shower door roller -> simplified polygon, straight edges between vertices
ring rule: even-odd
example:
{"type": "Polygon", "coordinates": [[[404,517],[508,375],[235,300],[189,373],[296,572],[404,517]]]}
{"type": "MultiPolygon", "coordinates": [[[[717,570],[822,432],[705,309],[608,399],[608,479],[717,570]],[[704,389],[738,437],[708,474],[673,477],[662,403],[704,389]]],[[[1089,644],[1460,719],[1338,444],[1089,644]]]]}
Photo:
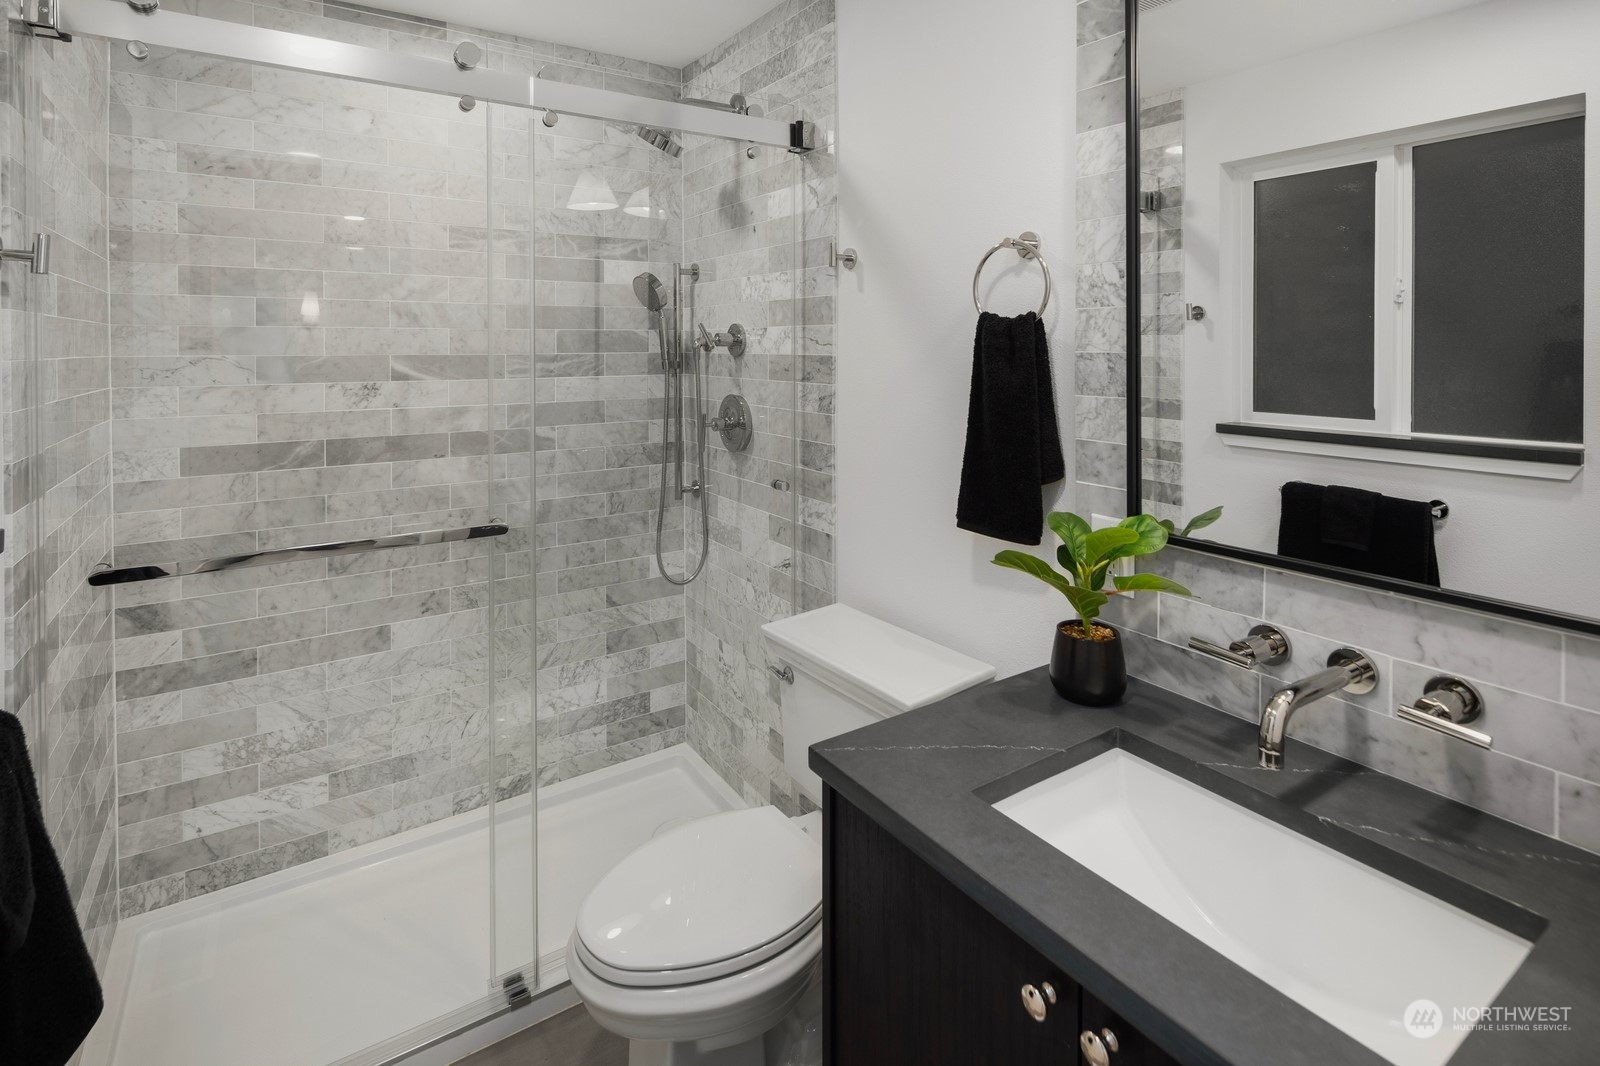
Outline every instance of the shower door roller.
{"type": "Polygon", "coordinates": [[[717,416],[709,421],[709,427],[719,433],[725,448],[733,452],[747,451],[753,436],[753,422],[749,405],[740,394],[728,394],[721,402],[717,416]]]}

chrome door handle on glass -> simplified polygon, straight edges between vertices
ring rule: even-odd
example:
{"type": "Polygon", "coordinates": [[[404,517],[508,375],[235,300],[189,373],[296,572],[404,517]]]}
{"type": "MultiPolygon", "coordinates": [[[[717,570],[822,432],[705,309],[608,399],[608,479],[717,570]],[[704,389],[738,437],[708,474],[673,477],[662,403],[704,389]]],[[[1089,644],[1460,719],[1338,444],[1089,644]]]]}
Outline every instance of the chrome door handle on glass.
{"type": "Polygon", "coordinates": [[[1247,669],[1263,666],[1279,665],[1290,660],[1291,648],[1288,638],[1280,631],[1271,625],[1257,625],[1250,630],[1247,637],[1233,642],[1225,648],[1199,637],[1191,637],[1189,641],[1190,648],[1234,666],[1247,669]]]}
{"type": "Polygon", "coordinates": [[[1398,706],[1397,711],[1400,718],[1486,749],[1492,746],[1492,736],[1467,726],[1482,717],[1484,705],[1482,697],[1474,687],[1466,682],[1450,676],[1435,676],[1426,683],[1423,696],[1412,704],[1398,706]]]}

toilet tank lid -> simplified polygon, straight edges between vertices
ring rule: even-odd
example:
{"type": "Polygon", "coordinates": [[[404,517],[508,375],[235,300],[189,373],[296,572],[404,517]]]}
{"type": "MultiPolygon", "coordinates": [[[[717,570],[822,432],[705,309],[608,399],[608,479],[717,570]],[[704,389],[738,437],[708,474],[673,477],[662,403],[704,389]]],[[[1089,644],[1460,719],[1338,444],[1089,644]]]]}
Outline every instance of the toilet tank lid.
{"type": "Polygon", "coordinates": [[[996,676],[994,667],[845,605],[835,604],[762,625],[763,633],[793,666],[806,669],[821,677],[860,686],[902,712],[925,706],[996,676]]]}

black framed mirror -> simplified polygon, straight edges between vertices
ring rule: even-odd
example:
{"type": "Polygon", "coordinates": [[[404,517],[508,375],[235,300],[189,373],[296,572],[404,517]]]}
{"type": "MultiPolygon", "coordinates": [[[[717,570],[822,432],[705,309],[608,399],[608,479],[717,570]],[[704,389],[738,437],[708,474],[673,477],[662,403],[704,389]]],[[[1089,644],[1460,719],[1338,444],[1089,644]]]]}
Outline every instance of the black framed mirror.
{"type": "Polygon", "coordinates": [[[1127,0],[1128,507],[1178,523],[1220,505],[1222,518],[1176,545],[1582,633],[1600,634],[1600,563],[1587,554],[1600,520],[1600,481],[1586,470],[1586,451],[1600,423],[1600,325],[1584,312],[1600,281],[1600,148],[1585,128],[1587,99],[1600,91],[1600,14],[1579,5],[1533,0],[1432,0],[1420,5],[1314,0],[1286,7],[1252,0],[1127,0]]]}

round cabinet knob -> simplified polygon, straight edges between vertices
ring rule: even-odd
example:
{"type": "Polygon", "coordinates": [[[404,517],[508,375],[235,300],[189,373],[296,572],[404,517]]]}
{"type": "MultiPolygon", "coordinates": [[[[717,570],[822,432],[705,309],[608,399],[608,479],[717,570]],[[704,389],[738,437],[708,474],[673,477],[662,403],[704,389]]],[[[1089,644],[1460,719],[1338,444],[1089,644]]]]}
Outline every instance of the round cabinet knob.
{"type": "Polygon", "coordinates": [[[1085,1030],[1080,1035],[1080,1046],[1085,1062],[1090,1066],[1110,1066],[1112,1052],[1116,1051],[1119,1046],[1114,1033],[1106,1028],[1101,1035],[1091,1030],[1085,1030]]]}
{"type": "Polygon", "coordinates": [[[1046,1018],[1047,1008],[1045,996],[1038,988],[1031,984],[1025,984],[1021,990],[1021,996],[1025,1010],[1032,1019],[1037,1022],[1044,1022],[1046,1018]]]}

